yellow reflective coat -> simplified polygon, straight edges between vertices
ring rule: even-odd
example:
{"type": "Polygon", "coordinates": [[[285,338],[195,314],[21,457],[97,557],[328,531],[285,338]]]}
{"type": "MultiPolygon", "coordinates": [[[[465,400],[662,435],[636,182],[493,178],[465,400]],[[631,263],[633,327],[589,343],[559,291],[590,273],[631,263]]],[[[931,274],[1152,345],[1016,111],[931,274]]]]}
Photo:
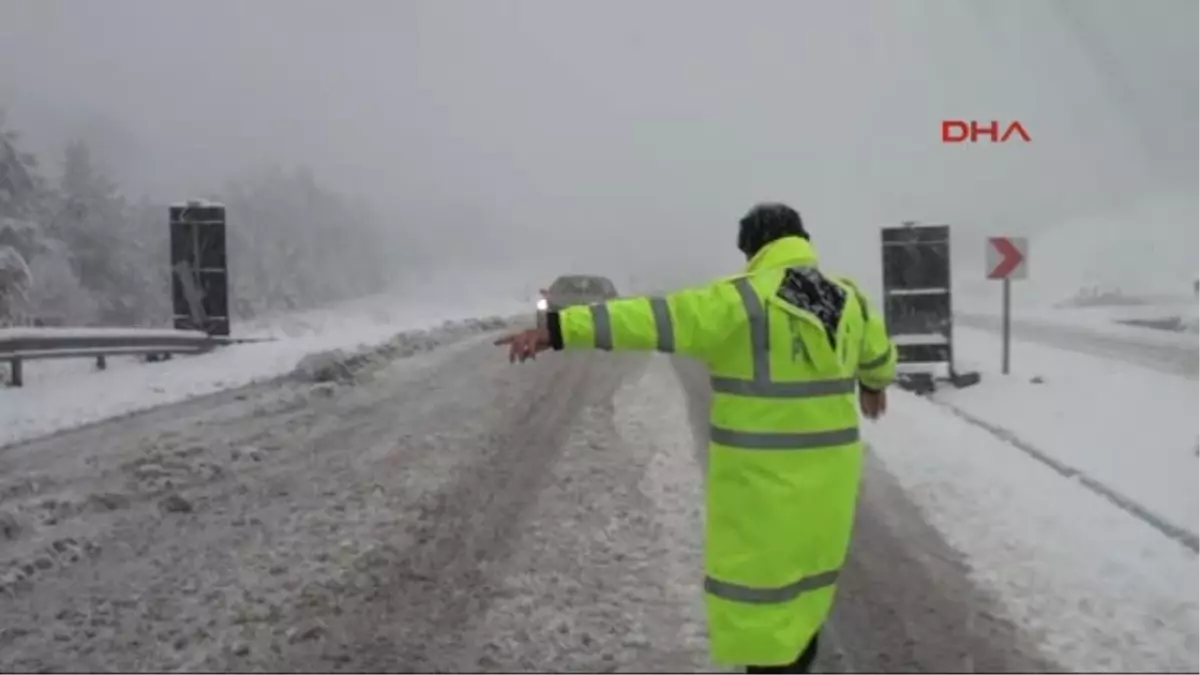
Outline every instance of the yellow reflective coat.
{"type": "Polygon", "coordinates": [[[710,417],[705,582],[712,658],[718,663],[730,665],[775,665],[793,662],[827,618],[850,542],[862,461],[855,383],[874,389],[884,389],[895,378],[896,354],[882,319],[852,282],[820,273],[815,252],[807,240],[793,236],[772,242],[751,260],[743,274],[661,297],[630,298],[561,310],[557,322],[564,349],[651,350],[690,356],[708,365],[713,393],[710,417]]]}

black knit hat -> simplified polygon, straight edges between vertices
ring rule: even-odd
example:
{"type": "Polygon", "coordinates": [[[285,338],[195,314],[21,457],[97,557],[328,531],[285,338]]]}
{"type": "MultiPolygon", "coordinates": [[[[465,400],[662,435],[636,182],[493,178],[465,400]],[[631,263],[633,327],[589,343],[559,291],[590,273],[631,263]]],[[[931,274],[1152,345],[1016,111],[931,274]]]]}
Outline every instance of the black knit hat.
{"type": "Polygon", "coordinates": [[[809,236],[803,225],[800,215],[793,208],[781,203],[761,203],[754,206],[739,222],[738,248],[746,255],[747,259],[751,258],[765,246],[779,239],[790,236],[796,236],[808,240],[809,236]]]}

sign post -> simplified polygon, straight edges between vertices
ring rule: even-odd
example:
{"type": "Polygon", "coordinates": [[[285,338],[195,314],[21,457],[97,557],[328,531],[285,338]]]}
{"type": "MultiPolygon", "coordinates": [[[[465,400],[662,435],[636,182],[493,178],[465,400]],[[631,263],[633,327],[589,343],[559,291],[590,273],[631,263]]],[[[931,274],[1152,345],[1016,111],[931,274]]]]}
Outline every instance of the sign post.
{"type": "Polygon", "coordinates": [[[1005,277],[1002,282],[1002,374],[1007,375],[1010,370],[1011,300],[1011,280],[1005,277]]]}
{"type": "Polygon", "coordinates": [[[986,251],[986,278],[1002,280],[1002,374],[1008,375],[1010,368],[1011,302],[1011,281],[1015,279],[1026,279],[1028,274],[1027,258],[1028,254],[1028,240],[1021,237],[988,237],[986,251]]]}

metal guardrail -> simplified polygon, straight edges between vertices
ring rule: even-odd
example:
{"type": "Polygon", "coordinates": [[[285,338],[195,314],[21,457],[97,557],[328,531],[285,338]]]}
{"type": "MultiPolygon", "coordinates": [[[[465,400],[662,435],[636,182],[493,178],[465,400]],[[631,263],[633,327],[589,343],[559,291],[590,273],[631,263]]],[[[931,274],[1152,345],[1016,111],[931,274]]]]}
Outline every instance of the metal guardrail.
{"type": "Polygon", "coordinates": [[[0,361],[9,361],[11,374],[10,385],[16,387],[23,386],[22,362],[28,360],[67,358],[95,358],[99,369],[106,368],[106,356],[143,355],[149,361],[165,360],[176,354],[196,354],[206,352],[223,345],[271,340],[266,339],[215,337],[199,331],[159,329],[99,328],[0,328],[0,361]]]}

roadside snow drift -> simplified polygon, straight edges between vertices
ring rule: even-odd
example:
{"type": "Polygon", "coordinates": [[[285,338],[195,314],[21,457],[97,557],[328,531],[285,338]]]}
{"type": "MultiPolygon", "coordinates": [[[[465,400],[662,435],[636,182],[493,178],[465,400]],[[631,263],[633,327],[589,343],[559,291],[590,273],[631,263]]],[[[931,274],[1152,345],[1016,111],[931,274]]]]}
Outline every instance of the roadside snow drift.
{"type": "Polygon", "coordinates": [[[45,434],[288,374],[314,381],[340,380],[373,361],[397,358],[443,345],[466,336],[503,327],[508,319],[494,318],[447,321],[437,328],[399,331],[395,325],[379,324],[368,330],[318,333],[305,338],[228,346],[200,356],[178,358],[164,363],[142,364],[132,359],[102,372],[89,371],[70,377],[55,377],[27,383],[25,387],[0,390],[0,447],[45,434]]]}
{"type": "Polygon", "coordinates": [[[1038,637],[1047,656],[1076,672],[1196,672],[1198,667],[1197,598],[1198,563],[1196,554],[1079,484],[931,402],[898,391],[888,416],[865,430],[873,450],[950,544],[966,555],[971,565],[971,578],[1000,598],[1009,619],[1038,637]]]}
{"type": "Polygon", "coordinates": [[[977,330],[956,330],[956,342],[962,358],[983,372],[983,382],[967,389],[938,391],[937,399],[1007,431],[1049,457],[1143,507],[1159,518],[1196,536],[1200,500],[1196,477],[1197,417],[1200,401],[1195,379],[1158,372],[1127,363],[1018,340],[1011,345],[1011,376],[1002,376],[996,367],[1002,342],[996,336],[977,330]]]}

